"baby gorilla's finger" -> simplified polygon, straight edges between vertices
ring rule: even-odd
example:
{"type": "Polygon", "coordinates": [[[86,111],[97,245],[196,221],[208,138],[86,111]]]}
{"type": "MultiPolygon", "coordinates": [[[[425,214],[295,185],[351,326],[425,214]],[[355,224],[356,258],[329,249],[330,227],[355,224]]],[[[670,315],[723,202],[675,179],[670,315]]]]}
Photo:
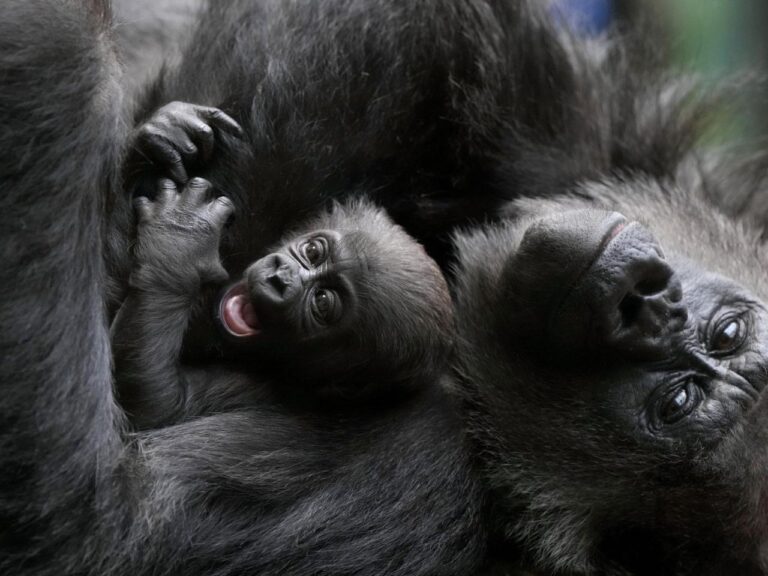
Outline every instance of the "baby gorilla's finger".
{"type": "Polygon", "coordinates": [[[196,177],[190,180],[182,193],[182,203],[186,206],[191,207],[200,206],[204,204],[208,195],[211,185],[208,181],[202,178],[196,177]]]}
{"type": "Polygon", "coordinates": [[[171,179],[163,178],[158,181],[156,201],[160,204],[166,205],[175,201],[178,195],[176,184],[171,179]]]}
{"type": "Polygon", "coordinates": [[[177,149],[175,144],[169,139],[166,133],[153,126],[148,126],[141,132],[137,144],[142,153],[150,159],[155,164],[166,168],[173,179],[181,183],[185,183],[188,179],[182,156],[177,149]]]}
{"type": "Polygon", "coordinates": [[[204,107],[202,106],[197,108],[202,117],[219,129],[237,136],[241,136],[243,132],[239,124],[231,117],[219,109],[210,107],[204,107]]]}
{"type": "Polygon", "coordinates": [[[219,226],[224,225],[234,212],[235,208],[233,203],[228,197],[221,196],[209,203],[209,210],[214,221],[219,226]]]}
{"type": "Polygon", "coordinates": [[[139,196],[133,199],[133,206],[139,222],[144,222],[150,220],[153,215],[153,204],[147,197],[139,196]]]}

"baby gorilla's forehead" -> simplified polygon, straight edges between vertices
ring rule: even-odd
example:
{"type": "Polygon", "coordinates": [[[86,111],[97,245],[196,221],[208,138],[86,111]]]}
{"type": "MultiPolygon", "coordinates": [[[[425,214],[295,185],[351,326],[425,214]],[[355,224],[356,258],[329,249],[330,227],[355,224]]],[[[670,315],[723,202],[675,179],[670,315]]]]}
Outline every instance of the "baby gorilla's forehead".
{"type": "Polygon", "coordinates": [[[378,248],[375,241],[363,231],[355,230],[351,231],[336,231],[334,239],[333,254],[333,264],[335,269],[341,272],[349,273],[357,278],[371,271],[371,265],[375,270],[378,257],[378,248]]]}

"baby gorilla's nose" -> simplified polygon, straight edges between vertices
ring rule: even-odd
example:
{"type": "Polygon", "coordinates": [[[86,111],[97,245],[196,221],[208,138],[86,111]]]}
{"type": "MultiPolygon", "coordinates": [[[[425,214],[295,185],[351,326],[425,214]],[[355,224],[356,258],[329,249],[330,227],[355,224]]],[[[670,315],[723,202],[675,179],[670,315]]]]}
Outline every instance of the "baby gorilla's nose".
{"type": "Polygon", "coordinates": [[[282,315],[285,309],[292,307],[295,299],[299,298],[302,291],[302,282],[299,264],[288,254],[281,252],[275,252],[264,257],[252,264],[246,272],[246,277],[250,298],[259,315],[267,318],[268,322],[274,314],[282,315]]]}
{"type": "Polygon", "coordinates": [[[273,268],[271,273],[267,276],[267,280],[278,293],[282,296],[296,283],[297,279],[296,277],[298,272],[295,264],[292,259],[288,258],[278,252],[272,256],[272,264],[273,268]]]}

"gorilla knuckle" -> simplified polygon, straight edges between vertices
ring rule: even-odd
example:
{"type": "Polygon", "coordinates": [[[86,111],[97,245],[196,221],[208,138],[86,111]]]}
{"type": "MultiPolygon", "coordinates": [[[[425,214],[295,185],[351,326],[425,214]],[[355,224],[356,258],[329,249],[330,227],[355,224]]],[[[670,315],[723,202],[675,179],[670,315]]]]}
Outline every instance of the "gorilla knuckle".
{"type": "Polygon", "coordinates": [[[221,211],[231,214],[235,211],[235,206],[231,199],[225,196],[218,196],[213,202],[213,206],[221,211]]]}

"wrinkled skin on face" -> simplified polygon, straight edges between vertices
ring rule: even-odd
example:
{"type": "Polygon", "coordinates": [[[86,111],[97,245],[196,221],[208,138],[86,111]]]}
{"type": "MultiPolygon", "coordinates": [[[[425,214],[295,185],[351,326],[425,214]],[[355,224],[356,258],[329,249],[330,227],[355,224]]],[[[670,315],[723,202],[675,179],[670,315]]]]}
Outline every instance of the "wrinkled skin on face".
{"type": "Polygon", "coordinates": [[[503,224],[457,238],[457,324],[461,333],[458,370],[468,407],[470,433],[481,449],[484,470],[501,505],[500,522],[505,536],[524,543],[544,565],[580,573],[609,572],[618,564],[638,574],[762,574],[768,567],[768,406],[764,391],[768,378],[768,277],[757,236],[719,215],[694,193],[661,189],[657,184],[639,182],[586,186],[579,195],[590,200],[521,201],[511,204],[503,224]]]}

